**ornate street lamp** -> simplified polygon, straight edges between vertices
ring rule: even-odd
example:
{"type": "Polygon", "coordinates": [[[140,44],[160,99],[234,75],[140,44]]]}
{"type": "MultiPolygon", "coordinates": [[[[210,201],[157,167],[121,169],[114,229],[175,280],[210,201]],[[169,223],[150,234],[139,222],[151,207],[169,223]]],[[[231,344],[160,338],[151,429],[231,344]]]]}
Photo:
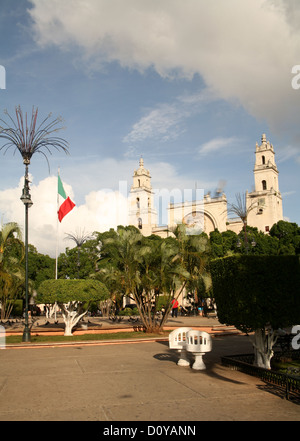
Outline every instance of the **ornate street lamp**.
{"type": "Polygon", "coordinates": [[[25,207],[25,324],[22,341],[24,342],[28,342],[31,340],[28,319],[28,305],[29,307],[28,300],[28,209],[33,205],[30,194],[29,190],[28,167],[28,161],[24,160],[25,167],[24,186],[22,193],[21,199],[25,207]]]}
{"type": "Polygon", "coordinates": [[[62,121],[60,117],[51,121],[51,112],[38,127],[37,123],[38,109],[33,107],[30,123],[27,119],[27,112],[23,118],[23,113],[20,106],[15,108],[16,117],[16,121],[11,117],[7,111],[3,112],[8,116],[12,126],[0,118],[0,137],[8,140],[0,149],[1,150],[5,148],[5,152],[11,147],[19,151],[23,159],[23,163],[25,166],[24,187],[22,191],[21,199],[25,206],[25,326],[23,334],[23,341],[30,341],[30,331],[28,323],[28,210],[33,204],[31,198],[29,188],[28,167],[34,153],[42,153],[45,157],[49,166],[48,158],[44,151],[44,149],[51,154],[51,149],[54,148],[68,153],[68,143],[63,139],[52,135],[63,128],[57,125],[62,121]]]}

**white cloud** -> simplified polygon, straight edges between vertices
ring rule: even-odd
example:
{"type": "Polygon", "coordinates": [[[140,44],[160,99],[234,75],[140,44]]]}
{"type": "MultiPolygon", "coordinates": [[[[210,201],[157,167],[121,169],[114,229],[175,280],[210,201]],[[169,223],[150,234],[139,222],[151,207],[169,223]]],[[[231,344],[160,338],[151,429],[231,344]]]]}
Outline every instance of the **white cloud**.
{"type": "Polygon", "coordinates": [[[171,103],[161,103],[156,107],[145,112],[145,114],[138,122],[134,124],[130,133],[123,138],[123,142],[131,145],[126,155],[130,156],[136,153],[135,145],[137,145],[141,142],[150,139],[156,141],[165,142],[175,140],[186,130],[185,122],[188,118],[202,110],[205,104],[212,102],[215,98],[207,89],[191,95],[186,94],[179,96],[171,103]]]}
{"type": "MultiPolygon", "coordinates": [[[[58,224],[57,220],[57,176],[50,176],[34,184],[34,178],[30,175],[30,191],[33,204],[29,211],[29,243],[33,244],[42,253],[55,257],[57,242],[59,253],[64,251],[66,247],[74,248],[74,242],[65,240],[65,234],[84,230],[86,234],[96,231],[106,231],[119,225],[128,225],[128,194],[131,188],[133,171],[138,168],[138,162],[130,161],[118,161],[108,157],[102,164],[101,169],[108,172],[102,174],[100,179],[96,183],[94,178],[86,181],[82,184],[80,171],[76,169],[76,165],[72,167],[73,180],[68,177],[64,180],[61,176],[66,193],[77,206],[58,224]],[[82,203],[77,203],[76,181],[80,181],[82,203]],[[124,171],[128,171],[128,176],[124,175],[124,171]],[[120,171],[123,175],[120,180],[120,171]]],[[[181,191],[195,189],[195,182],[187,175],[180,175],[175,167],[165,162],[152,162],[145,161],[145,168],[149,169],[152,177],[152,186],[154,191],[159,192],[166,189],[171,192],[178,187],[179,182],[181,191]]],[[[24,182],[24,178],[22,176],[17,187],[0,191],[0,219],[2,223],[13,221],[18,223],[24,231],[24,206],[20,199],[24,182]]],[[[89,166],[86,162],[84,169],[84,176],[95,176],[95,167],[99,169],[99,164],[92,163],[89,166]]],[[[197,181],[198,188],[203,188],[212,184],[204,181],[197,181]]],[[[158,213],[160,220],[163,215],[158,213]]],[[[64,169],[64,178],[67,173],[64,169]]]]}
{"type": "MultiPolygon", "coordinates": [[[[33,6],[30,12],[33,22],[36,40],[42,46],[55,45],[64,50],[78,48],[82,56],[82,67],[87,71],[91,69],[101,69],[104,63],[116,61],[123,67],[143,72],[149,68],[154,68],[162,77],[191,79],[195,74],[201,75],[207,86],[220,99],[237,101],[249,112],[257,118],[266,120],[274,131],[289,127],[297,121],[299,105],[299,94],[291,88],[291,67],[299,62],[300,44],[299,28],[290,17],[299,16],[300,4],[293,2],[288,4],[282,0],[232,0],[213,2],[205,0],[166,0],[162,2],[157,0],[87,0],[83,2],[79,0],[31,0],[33,6]]],[[[145,119],[139,126],[134,128],[133,135],[149,130],[145,119]]]]}
{"type": "Polygon", "coordinates": [[[155,139],[159,139],[164,142],[172,139],[176,139],[182,131],[181,127],[181,123],[186,114],[175,105],[163,104],[156,109],[150,110],[148,114],[141,118],[138,122],[134,124],[131,132],[124,137],[123,141],[127,143],[132,143],[134,144],[149,138],[155,139]]]}
{"type": "Polygon", "coordinates": [[[225,150],[226,152],[230,151],[232,146],[237,145],[235,144],[239,141],[235,138],[233,137],[226,138],[222,137],[217,137],[203,144],[199,149],[199,154],[202,156],[210,154],[220,150],[223,151],[225,150]]]}
{"type": "Polygon", "coordinates": [[[289,191],[281,193],[282,197],[282,198],[286,198],[297,193],[295,190],[290,190],[292,191],[289,191]]]}
{"type": "MultiPolygon", "coordinates": [[[[92,191],[86,196],[84,204],[76,206],[73,210],[64,217],[61,223],[57,222],[57,177],[49,177],[39,182],[37,185],[31,185],[31,197],[34,205],[29,209],[29,242],[38,248],[39,252],[50,255],[54,257],[56,253],[56,245],[58,240],[59,252],[63,252],[66,246],[74,247],[74,243],[69,243],[65,240],[65,234],[84,229],[87,232],[91,233],[94,231],[105,231],[120,224],[127,224],[127,197],[118,191],[92,191]]],[[[22,192],[23,182],[23,177],[19,183],[18,187],[0,191],[0,211],[3,223],[11,221],[17,222],[24,229],[24,206],[20,200],[20,196],[22,192]]],[[[71,186],[64,182],[64,188],[68,196],[76,203],[71,186]]]]}
{"type": "Polygon", "coordinates": [[[294,158],[298,162],[300,162],[299,150],[300,149],[295,146],[288,145],[286,146],[281,146],[279,151],[278,152],[276,160],[277,164],[290,160],[294,158]]]}

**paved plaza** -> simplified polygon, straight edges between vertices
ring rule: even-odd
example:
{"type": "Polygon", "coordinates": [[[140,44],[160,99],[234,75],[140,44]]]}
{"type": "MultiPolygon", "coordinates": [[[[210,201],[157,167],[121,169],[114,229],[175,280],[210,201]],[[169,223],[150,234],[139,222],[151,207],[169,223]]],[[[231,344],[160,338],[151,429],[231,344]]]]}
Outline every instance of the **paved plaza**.
{"type": "Polygon", "coordinates": [[[144,421],[148,422],[167,421],[177,422],[202,421],[300,421],[300,407],[295,403],[285,400],[281,391],[257,378],[230,369],[221,365],[220,356],[247,353],[252,353],[252,346],[247,336],[241,335],[214,335],[213,340],[213,351],[205,355],[204,360],[207,367],[206,371],[196,371],[189,367],[180,367],[176,364],[178,357],[175,351],[170,350],[166,341],[139,342],[104,342],[97,344],[80,344],[70,347],[57,346],[37,348],[11,348],[0,351],[0,421],[76,421],[144,421]]]}

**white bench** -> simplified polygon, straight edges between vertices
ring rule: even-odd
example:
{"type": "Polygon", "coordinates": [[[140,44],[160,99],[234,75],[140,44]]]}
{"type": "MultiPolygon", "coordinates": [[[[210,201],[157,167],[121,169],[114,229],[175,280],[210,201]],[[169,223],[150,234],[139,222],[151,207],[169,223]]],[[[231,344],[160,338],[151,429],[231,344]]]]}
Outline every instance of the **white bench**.
{"type": "Polygon", "coordinates": [[[186,351],[193,353],[195,357],[195,361],[192,367],[193,369],[202,370],[207,369],[203,361],[203,356],[206,352],[210,352],[212,349],[212,340],[210,334],[204,331],[195,330],[191,330],[186,333],[186,351]]]}
{"type": "Polygon", "coordinates": [[[193,329],[189,327],[183,327],[181,328],[176,329],[169,334],[169,348],[178,350],[180,355],[179,361],[176,363],[180,366],[189,366],[190,362],[187,357],[186,348],[186,334],[193,329]]]}

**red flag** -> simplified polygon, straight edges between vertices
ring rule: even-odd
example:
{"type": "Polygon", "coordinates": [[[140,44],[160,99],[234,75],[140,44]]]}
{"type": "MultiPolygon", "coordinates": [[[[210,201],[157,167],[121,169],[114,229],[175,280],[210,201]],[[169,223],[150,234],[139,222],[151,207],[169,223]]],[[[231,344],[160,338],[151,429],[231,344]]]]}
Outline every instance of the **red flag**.
{"type": "Polygon", "coordinates": [[[58,196],[57,194],[58,200],[57,198],[58,206],[58,218],[60,222],[61,222],[64,217],[73,209],[75,205],[71,200],[66,194],[61,180],[59,174],[58,175],[58,196]],[[59,205],[59,201],[60,197],[65,200],[59,205]]]}
{"type": "Polygon", "coordinates": [[[68,196],[59,208],[58,214],[58,218],[60,222],[61,222],[64,217],[75,207],[75,205],[71,200],[68,196]]]}

